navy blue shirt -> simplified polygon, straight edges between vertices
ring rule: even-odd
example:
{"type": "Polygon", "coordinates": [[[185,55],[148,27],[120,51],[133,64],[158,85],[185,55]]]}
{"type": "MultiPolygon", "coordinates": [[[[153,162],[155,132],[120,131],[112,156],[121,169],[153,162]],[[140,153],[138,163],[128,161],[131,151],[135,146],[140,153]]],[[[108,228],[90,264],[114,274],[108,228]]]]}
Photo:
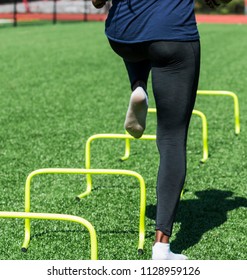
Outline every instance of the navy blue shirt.
{"type": "Polygon", "coordinates": [[[196,23],[194,11],[194,0],[112,0],[112,6],[107,17],[105,31],[108,38],[114,41],[126,43],[134,43],[157,40],[182,41],[191,41],[198,40],[199,36],[196,23]]]}

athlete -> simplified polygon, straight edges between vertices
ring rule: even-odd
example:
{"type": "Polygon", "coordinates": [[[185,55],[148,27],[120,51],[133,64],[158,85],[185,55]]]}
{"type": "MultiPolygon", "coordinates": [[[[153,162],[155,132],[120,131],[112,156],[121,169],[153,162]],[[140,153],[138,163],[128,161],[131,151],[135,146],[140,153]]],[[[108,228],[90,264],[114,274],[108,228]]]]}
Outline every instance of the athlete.
{"type": "MultiPolygon", "coordinates": [[[[122,57],[129,77],[132,92],[125,120],[125,128],[134,138],[140,138],[145,130],[148,101],[147,85],[149,74],[152,74],[152,86],[157,112],[157,145],[160,156],[160,161],[157,179],[157,201],[155,241],[152,250],[152,260],[183,260],[187,259],[186,255],[173,253],[170,249],[170,244],[169,240],[171,236],[175,217],[186,174],[186,145],[188,128],[195,101],[198,84],[200,67],[200,41],[194,11],[194,0],[113,0],[106,22],[105,33],[113,50],[122,57]]],[[[102,8],[105,4],[106,0],[92,0],[93,5],[97,8],[102,8]]]]}

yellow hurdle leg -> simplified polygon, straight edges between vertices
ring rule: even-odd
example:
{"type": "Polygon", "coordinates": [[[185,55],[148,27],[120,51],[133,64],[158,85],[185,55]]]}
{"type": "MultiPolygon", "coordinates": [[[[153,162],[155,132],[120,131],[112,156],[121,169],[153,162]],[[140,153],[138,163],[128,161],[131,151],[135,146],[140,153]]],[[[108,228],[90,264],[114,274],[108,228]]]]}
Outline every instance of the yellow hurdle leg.
{"type": "MultiPolygon", "coordinates": [[[[61,214],[41,213],[37,213],[17,212],[0,212],[0,218],[12,218],[33,219],[54,220],[66,221],[78,223],[86,227],[90,234],[91,252],[91,260],[97,260],[98,258],[98,252],[97,237],[96,232],[94,228],[91,223],[86,220],[82,218],[77,216],[61,214]]],[[[28,230],[29,230],[28,239],[27,238],[26,240],[27,236],[26,234],[25,237],[22,247],[22,251],[26,251],[28,247],[30,240],[30,226],[28,230]]]]}
{"type": "MultiPolygon", "coordinates": [[[[124,161],[128,159],[130,155],[130,139],[126,138],[125,141],[125,153],[123,157],[121,157],[121,160],[124,161]]],[[[126,130],[126,134],[128,135],[128,133],[126,130]]]]}
{"type": "Polygon", "coordinates": [[[208,134],[207,121],[206,117],[202,112],[197,110],[193,110],[193,114],[197,115],[201,118],[202,122],[202,134],[203,150],[203,158],[201,159],[201,163],[205,163],[208,158],[208,134]]]}
{"type": "Polygon", "coordinates": [[[209,95],[228,96],[232,98],[233,98],[234,106],[234,113],[235,129],[235,133],[237,136],[240,132],[240,116],[239,103],[237,95],[233,92],[229,91],[211,90],[199,90],[198,89],[197,94],[204,95],[209,95]]]}
{"type": "MultiPolygon", "coordinates": [[[[146,199],[146,188],[144,180],[142,176],[136,172],[128,170],[106,169],[87,169],[65,168],[48,168],[36,170],[30,173],[27,178],[25,188],[25,212],[30,212],[30,193],[31,181],[35,176],[43,174],[87,174],[94,175],[98,174],[120,175],[131,176],[137,178],[139,182],[140,186],[140,206],[139,229],[139,233],[138,250],[139,254],[143,252],[144,243],[145,235],[145,221],[146,199]]],[[[25,245],[29,243],[30,237],[30,219],[26,217],[25,222],[25,245]]]]}

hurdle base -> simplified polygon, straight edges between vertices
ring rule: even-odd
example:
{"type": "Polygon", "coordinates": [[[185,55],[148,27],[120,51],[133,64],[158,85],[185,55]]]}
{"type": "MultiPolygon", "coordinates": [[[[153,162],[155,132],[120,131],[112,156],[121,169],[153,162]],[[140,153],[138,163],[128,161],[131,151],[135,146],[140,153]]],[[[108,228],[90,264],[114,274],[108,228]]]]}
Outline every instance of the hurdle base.
{"type": "Polygon", "coordinates": [[[143,249],[138,249],[138,255],[143,255],[144,251],[143,249]]]}
{"type": "Polygon", "coordinates": [[[124,156],[118,159],[120,160],[118,161],[122,162],[126,161],[129,157],[130,156],[124,156]]]}

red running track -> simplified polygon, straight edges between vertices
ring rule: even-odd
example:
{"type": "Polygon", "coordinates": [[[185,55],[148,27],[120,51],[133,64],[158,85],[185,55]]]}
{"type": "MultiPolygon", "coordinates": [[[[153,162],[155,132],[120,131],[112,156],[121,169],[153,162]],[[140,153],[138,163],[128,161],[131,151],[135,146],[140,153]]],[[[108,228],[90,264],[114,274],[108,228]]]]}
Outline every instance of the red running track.
{"type": "Polygon", "coordinates": [[[199,13],[196,17],[198,23],[210,23],[227,24],[247,24],[247,15],[199,15],[199,13]]]}
{"type": "MultiPolygon", "coordinates": [[[[103,21],[106,19],[106,15],[104,14],[57,14],[55,19],[62,21],[81,21],[85,20],[92,21],[103,21]]],[[[16,15],[17,19],[17,21],[26,21],[45,20],[52,20],[53,18],[53,14],[30,13],[24,14],[20,14],[20,13],[16,15]]],[[[4,13],[0,14],[0,19],[13,19],[13,15],[11,12],[10,14],[4,13]]]]}
{"type": "MultiPolygon", "coordinates": [[[[200,14],[196,15],[197,21],[199,23],[208,23],[229,24],[247,24],[247,15],[198,15],[200,14]]],[[[86,15],[82,14],[57,14],[57,20],[66,21],[81,21],[85,20],[92,21],[104,21],[106,17],[106,15],[104,14],[90,14],[86,15]]],[[[17,14],[17,21],[25,21],[46,20],[52,20],[53,16],[53,14],[43,14],[31,13],[29,14],[17,14]]],[[[11,13],[9,14],[0,14],[0,18],[5,19],[13,19],[13,14],[11,13]]]]}

